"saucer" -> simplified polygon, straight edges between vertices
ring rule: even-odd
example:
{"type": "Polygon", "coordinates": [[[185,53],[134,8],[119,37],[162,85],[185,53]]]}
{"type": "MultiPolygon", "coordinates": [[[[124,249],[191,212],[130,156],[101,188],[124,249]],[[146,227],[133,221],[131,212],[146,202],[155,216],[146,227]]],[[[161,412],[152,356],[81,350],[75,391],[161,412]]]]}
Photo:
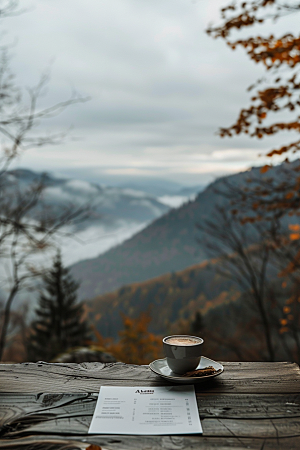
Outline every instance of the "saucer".
{"type": "Polygon", "coordinates": [[[190,384],[200,383],[219,375],[224,371],[224,367],[219,363],[203,356],[202,356],[199,364],[196,369],[202,369],[209,366],[213,366],[217,372],[213,374],[199,377],[185,377],[181,375],[173,373],[167,364],[166,358],[156,360],[150,363],[149,366],[152,371],[158,375],[169,380],[177,383],[190,384]]]}

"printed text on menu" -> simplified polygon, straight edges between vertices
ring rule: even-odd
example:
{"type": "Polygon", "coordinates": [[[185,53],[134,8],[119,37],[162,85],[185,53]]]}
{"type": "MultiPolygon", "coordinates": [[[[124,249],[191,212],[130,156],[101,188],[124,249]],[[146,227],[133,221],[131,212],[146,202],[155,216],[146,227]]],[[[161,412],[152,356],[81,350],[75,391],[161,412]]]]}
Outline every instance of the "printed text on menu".
{"type": "Polygon", "coordinates": [[[153,387],[113,387],[107,386],[101,387],[97,403],[90,427],[89,433],[101,434],[158,435],[189,434],[202,433],[202,429],[199,416],[194,388],[192,385],[186,386],[153,387]]]}

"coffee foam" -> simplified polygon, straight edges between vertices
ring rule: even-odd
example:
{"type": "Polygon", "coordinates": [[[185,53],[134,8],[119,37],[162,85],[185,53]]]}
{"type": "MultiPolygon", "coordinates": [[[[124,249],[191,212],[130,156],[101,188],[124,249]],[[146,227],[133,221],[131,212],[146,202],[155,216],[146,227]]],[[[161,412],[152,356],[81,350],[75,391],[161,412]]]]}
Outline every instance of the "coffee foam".
{"type": "Polygon", "coordinates": [[[201,343],[201,342],[200,338],[199,340],[195,338],[189,337],[172,337],[168,339],[165,342],[172,345],[183,346],[187,346],[199,344],[201,343]]]}

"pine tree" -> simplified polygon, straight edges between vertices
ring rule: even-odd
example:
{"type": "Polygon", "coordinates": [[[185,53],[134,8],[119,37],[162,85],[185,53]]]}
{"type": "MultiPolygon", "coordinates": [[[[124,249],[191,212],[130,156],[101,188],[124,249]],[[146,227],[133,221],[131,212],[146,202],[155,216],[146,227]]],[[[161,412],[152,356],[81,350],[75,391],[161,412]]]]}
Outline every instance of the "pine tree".
{"type": "Polygon", "coordinates": [[[30,360],[44,360],[48,361],[60,353],[74,347],[83,345],[90,337],[88,324],[83,318],[83,304],[77,302],[77,291],[79,284],[74,281],[67,268],[63,267],[60,253],[58,252],[53,262],[52,268],[43,278],[43,287],[41,291],[36,312],[37,319],[32,323],[28,352],[30,360]]]}

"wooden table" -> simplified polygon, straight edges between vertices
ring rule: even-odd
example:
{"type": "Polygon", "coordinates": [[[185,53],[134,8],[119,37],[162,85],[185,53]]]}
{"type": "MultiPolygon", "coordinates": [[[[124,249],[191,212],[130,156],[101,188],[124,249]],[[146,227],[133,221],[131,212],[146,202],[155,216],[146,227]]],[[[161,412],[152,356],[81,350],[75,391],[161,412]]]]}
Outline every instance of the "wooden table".
{"type": "Polygon", "coordinates": [[[105,385],[122,386],[157,386],[169,383],[153,374],[147,366],[137,366],[120,363],[110,364],[93,363],[71,364],[27,363],[12,365],[0,364],[0,416],[1,428],[0,449],[37,450],[81,449],[98,450],[147,450],[166,449],[170,450],[209,449],[258,449],[262,450],[285,449],[300,449],[300,371],[298,365],[286,362],[274,363],[263,363],[247,362],[240,363],[224,362],[224,373],[208,383],[196,385],[197,399],[204,435],[176,436],[150,436],[86,435],[92,416],[100,387],[105,385]]]}

